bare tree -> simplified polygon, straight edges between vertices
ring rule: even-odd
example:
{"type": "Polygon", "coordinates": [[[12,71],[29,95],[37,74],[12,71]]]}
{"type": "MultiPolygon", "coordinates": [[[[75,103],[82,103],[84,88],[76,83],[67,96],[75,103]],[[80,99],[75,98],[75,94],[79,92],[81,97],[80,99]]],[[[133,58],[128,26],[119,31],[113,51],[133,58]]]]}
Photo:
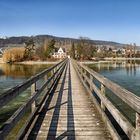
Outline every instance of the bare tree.
{"type": "Polygon", "coordinates": [[[30,39],[25,42],[25,46],[24,59],[31,59],[31,58],[33,54],[34,49],[35,51],[35,44],[33,40],[34,39],[30,39]]]}

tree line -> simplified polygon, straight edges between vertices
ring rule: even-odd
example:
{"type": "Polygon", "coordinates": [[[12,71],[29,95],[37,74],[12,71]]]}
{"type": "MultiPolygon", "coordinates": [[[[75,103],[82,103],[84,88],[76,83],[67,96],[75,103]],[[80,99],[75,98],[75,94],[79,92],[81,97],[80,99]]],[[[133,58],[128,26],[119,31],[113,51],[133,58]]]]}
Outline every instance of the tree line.
{"type": "Polygon", "coordinates": [[[135,43],[132,45],[133,44],[128,45],[124,45],[122,48],[112,47],[114,46],[110,47],[105,45],[98,47],[97,46],[94,42],[91,42],[89,38],[80,37],[80,38],[78,42],[73,42],[72,45],[70,53],[72,58],[79,60],[91,60],[95,58],[100,58],[111,57],[115,58],[116,57],[123,57],[127,58],[140,57],[140,52],[135,43]]]}
{"type": "MultiPolygon", "coordinates": [[[[99,48],[97,47],[96,43],[95,43],[88,38],[84,37],[80,37],[79,40],[77,40],[71,44],[71,49],[69,52],[72,58],[79,60],[90,60],[97,57],[97,58],[112,57],[140,57],[140,52],[136,52],[136,44],[132,45],[128,45],[124,48],[126,48],[125,54],[124,54],[118,49],[115,53],[112,48],[108,48],[107,46],[103,46],[99,48]]],[[[3,60],[7,62],[12,62],[34,60],[54,60],[53,56],[53,52],[54,54],[56,48],[55,47],[56,42],[55,39],[45,39],[39,47],[36,47],[36,45],[33,39],[29,39],[24,42],[24,47],[20,48],[17,47],[9,49],[3,54],[3,60]]]]}
{"type": "Polygon", "coordinates": [[[11,48],[5,51],[3,55],[3,60],[6,62],[16,62],[20,61],[37,60],[45,60],[52,59],[52,56],[55,50],[55,41],[54,39],[48,40],[44,40],[44,41],[41,45],[40,47],[36,47],[35,43],[33,39],[29,39],[24,42],[24,47],[18,48],[20,47],[17,47],[11,48]]]}
{"type": "Polygon", "coordinates": [[[88,60],[95,56],[95,54],[97,51],[97,49],[96,44],[92,42],[92,44],[89,38],[81,37],[80,37],[79,41],[75,43],[72,43],[71,51],[70,53],[72,58],[79,60],[81,60],[88,59],[88,60]]]}

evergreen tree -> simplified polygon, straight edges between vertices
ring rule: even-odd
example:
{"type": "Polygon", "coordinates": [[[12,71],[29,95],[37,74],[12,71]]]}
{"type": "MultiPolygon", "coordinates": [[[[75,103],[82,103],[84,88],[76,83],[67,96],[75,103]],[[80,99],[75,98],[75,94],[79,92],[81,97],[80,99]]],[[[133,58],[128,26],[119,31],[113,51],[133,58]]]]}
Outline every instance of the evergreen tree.
{"type": "Polygon", "coordinates": [[[48,44],[45,44],[46,48],[45,47],[45,52],[44,53],[47,58],[51,57],[54,51],[55,47],[55,40],[53,39],[49,41],[48,44]]]}
{"type": "Polygon", "coordinates": [[[75,57],[75,50],[76,52],[75,48],[75,44],[73,42],[72,44],[71,53],[71,57],[75,59],[76,55],[75,57]]]}
{"type": "Polygon", "coordinates": [[[30,39],[25,42],[25,46],[24,59],[31,59],[31,58],[33,54],[34,49],[35,51],[35,44],[33,40],[34,39],[30,39]]]}

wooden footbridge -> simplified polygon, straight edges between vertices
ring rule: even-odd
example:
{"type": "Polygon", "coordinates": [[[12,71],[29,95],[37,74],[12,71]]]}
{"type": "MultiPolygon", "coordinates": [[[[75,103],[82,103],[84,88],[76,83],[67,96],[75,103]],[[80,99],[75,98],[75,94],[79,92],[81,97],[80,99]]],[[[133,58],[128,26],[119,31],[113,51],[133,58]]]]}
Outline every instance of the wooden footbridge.
{"type": "Polygon", "coordinates": [[[55,65],[31,78],[22,84],[15,87],[0,96],[0,106],[1,108],[6,105],[12,100],[24,92],[27,88],[31,87],[31,96],[26,103],[23,104],[3,125],[0,130],[0,140],[6,139],[9,134],[13,128],[17,126],[20,120],[31,110],[31,112],[26,121],[20,128],[15,138],[15,139],[20,140],[24,139],[33,140],[37,139],[40,140],[60,140],[64,139],[73,140],[116,140],[122,140],[120,139],[129,140],[129,139],[136,140],[140,140],[140,98],[125,89],[114,83],[97,73],[83,65],[73,60],[66,59],[61,62],[55,65]],[[135,125],[132,125],[129,121],[112,103],[106,96],[106,89],[110,90],[123,101],[135,111],[136,117],[135,125]],[[37,84],[40,79],[45,79],[39,88],[37,84]],[[95,78],[100,83],[98,87],[94,82],[95,78]]]}

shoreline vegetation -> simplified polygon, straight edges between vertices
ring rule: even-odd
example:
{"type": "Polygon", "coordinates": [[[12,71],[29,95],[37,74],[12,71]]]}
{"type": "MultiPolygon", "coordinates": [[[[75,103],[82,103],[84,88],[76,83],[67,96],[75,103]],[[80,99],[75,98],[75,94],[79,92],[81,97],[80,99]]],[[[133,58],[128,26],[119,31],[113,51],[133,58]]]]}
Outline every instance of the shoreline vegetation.
{"type": "MultiPolygon", "coordinates": [[[[96,58],[92,60],[80,60],[82,61],[78,60],[80,63],[97,63],[95,62],[99,63],[97,62],[113,61],[119,61],[134,60],[140,60],[140,58],[130,58],[119,57],[115,58],[96,58]]],[[[56,64],[60,62],[62,60],[50,61],[42,61],[40,60],[36,61],[32,60],[34,61],[28,60],[30,61],[13,62],[12,64],[30,64],[28,65],[37,64],[56,64]]],[[[1,57],[0,59],[0,64],[5,64],[8,62],[3,61],[1,57]]]]}
{"type": "MultiPolygon", "coordinates": [[[[27,64],[31,65],[34,64],[55,64],[61,61],[62,60],[58,60],[56,61],[26,61],[16,62],[12,62],[12,64],[27,64]]],[[[4,62],[0,57],[0,64],[7,64],[7,62],[4,62]]]]}
{"type": "MultiPolygon", "coordinates": [[[[80,62],[91,62],[110,61],[115,61],[120,60],[118,61],[125,60],[140,60],[140,50],[136,48],[136,44],[124,46],[126,48],[116,48],[114,49],[109,46],[100,46],[100,47],[95,43],[90,41],[90,39],[81,36],[77,42],[71,42],[71,46],[69,49],[64,48],[66,54],[72,58],[80,62]]],[[[25,47],[16,47],[10,48],[4,51],[2,55],[2,58],[0,58],[0,63],[20,64],[55,64],[61,60],[63,59],[59,59],[57,58],[62,58],[62,51],[60,57],[54,57],[54,55],[58,50],[59,47],[62,47],[62,44],[57,44],[55,39],[49,39],[51,40],[46,39],[37,47],[35,42],[32,37],[31,39],[25,41],[24,46],[25,47]]]]}
{"type": "Polygon", "coordinates": [[[28,65],[37,64],[56,64],[60,62],[62,60],[58,61],[28,61],[16,62],[13,64],[30,64],[28,65]]]}
{"type": "Polygon", "coordinates": [[[0,59],[0,63],[28,63],[26,64],[31,63],[37,63],[35,62],[39,63],[39,61],[43,62],[43,63],[47,61],[48,63],[48,61],[53,62],[57,61],[59,60],[55,58],[54,59],[53,54],[55,50],[55,41],[54,39],[47,41],[42,42],[43,44],[37,47],[33,39],[28,39],[30,40],[26,40],[23,47],[12,47],[3,51],[1,61],[0,59]]]}
{"type": "Polygon", "coordinates": [[[91,64],[89,63],[93,64],[92,63],[104,62],[117,61],[121,61],[134,60],[135,61],[136,60],[140,60],[140,58],[127,58],[121,57],[118,57],[114,58],[96,58],[92,60],[83,60],[78,62],[85,64],[91,64]]]}

